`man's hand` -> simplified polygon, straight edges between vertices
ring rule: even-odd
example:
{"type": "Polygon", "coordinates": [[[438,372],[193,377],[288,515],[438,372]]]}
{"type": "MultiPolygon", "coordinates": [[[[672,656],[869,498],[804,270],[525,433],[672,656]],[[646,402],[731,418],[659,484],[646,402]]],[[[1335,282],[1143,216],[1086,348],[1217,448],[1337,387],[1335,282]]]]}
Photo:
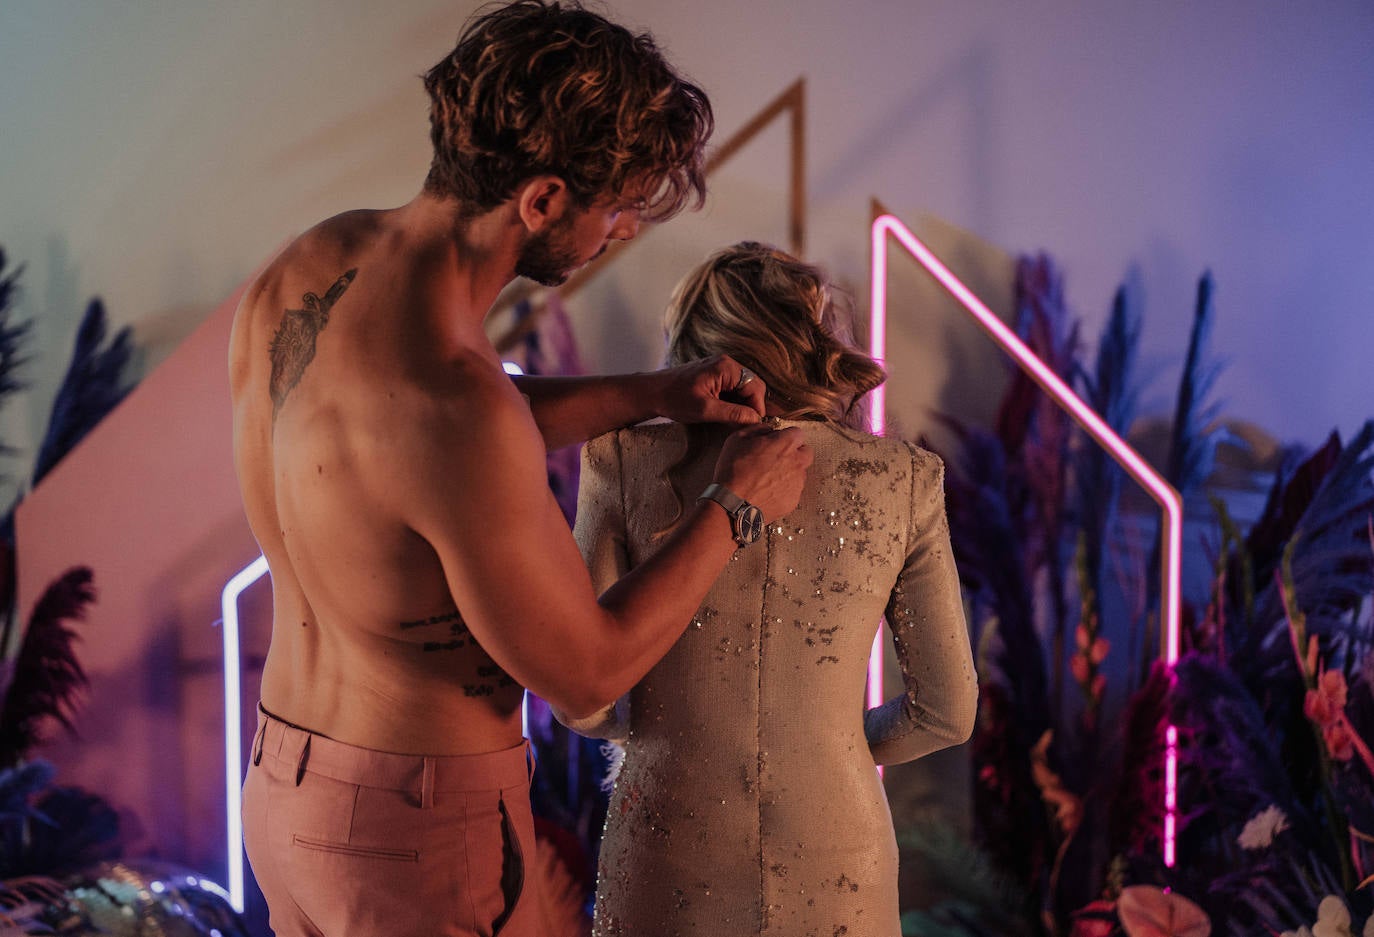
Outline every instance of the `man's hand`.
{"type": "Polygon", "coordinates": [[[662,381],[659,399],[658,415],[674,421],[686,423],[708,422],[746,425],[759,424],[764,414],[766,389],[763,380],[726,355],[717,355],[657,372],[656,376],[662,381]]]}
{"type": "Polygon", "coordinates": [[[760,509],[766,522],[774,521],[794,510],[799,502],[806,478],[806,471],[815,457],[805,442],[801,430],[795,427],[776,430],[764,424],[736,430],[726,441],[718,458],[713,479],[760,509]]]}

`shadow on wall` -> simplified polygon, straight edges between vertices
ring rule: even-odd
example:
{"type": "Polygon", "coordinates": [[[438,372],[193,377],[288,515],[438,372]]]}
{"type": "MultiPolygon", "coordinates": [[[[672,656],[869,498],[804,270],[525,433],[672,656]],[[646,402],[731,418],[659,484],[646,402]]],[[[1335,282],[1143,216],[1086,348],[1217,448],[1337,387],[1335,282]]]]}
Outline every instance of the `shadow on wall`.
{"type": "Polygon", "coordinates": [[[816,200],[841,197],[853,191],[855,179],[883,178],[877,166],[887,160],[919,160],[922,150],[951,149],[961,155],[956,164],[966,167],[963,185],[970,206],[969,225],[981,231],[997,230],[995,206],[1001,203],[994,184],[998,176],[989,162],[998,149],[998,109],[993,89],[996,72],[990,43],[972,43],[931,80],[894,99],[893,104],[866,131],[853,135],[838,157],[815,174],[809,191],[816,200]],[[959,127],[951,138],[943,123],[939,135],[929,132],[946,108],[960,115],[959,127]]]}

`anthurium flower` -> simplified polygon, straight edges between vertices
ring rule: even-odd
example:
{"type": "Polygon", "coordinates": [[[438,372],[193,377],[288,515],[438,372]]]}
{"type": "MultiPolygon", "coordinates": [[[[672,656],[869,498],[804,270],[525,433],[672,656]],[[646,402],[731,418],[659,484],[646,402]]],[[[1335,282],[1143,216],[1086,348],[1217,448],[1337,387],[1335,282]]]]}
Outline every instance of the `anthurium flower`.
{"type": "Polygon", "coordinates": [[[1153,886],[1137,885],[1123,889],[1117,904],[1118,915],[1128,937],[1210,937],[1211,923],[1205,912],[1196,904],[1182,895],[1153,886]]]}

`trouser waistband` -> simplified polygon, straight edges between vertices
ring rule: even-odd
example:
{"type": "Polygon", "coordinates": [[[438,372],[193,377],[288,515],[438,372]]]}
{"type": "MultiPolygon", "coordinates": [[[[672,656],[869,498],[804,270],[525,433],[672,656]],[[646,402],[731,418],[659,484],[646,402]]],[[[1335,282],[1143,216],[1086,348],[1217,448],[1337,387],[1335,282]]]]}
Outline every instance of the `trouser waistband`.
{"type": "Polygon", "coordinates": [[[528,785],[533,775],[533,756],[528,740],[503,751],[466,755],[430,756],[381,752],[341,742],[281,720],[259,706],[258,727],[253,746],[253,764],[258,765],[264,755],[297,764],[297,785],[307,771],[346,783],[381,789],[414,792],[421,795],[421,802],[429,806],[434,792],[494,790],[528,785]]]}

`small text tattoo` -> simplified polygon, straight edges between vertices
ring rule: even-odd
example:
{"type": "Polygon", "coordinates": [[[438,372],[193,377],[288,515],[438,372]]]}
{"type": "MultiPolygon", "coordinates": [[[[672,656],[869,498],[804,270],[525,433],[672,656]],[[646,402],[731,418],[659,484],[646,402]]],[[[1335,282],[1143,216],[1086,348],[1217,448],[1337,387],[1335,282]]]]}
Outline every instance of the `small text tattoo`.
{"type": "Polygon", "coordinates": [[[352,282],[358,271],[355,267],[342,274],[328,289],[323,297],[307,291],[302,300],[303,309],[287,309],[270,346],[271,371],[269,389],[273,404],[274,419],[281,409],[289,393],[300,381],[305,370],[315,356],[317,336],[328,323],[330,310],[352,282]]]}
{"type": "Polygon", "coordinates": [[[422,627],[429,627],[447,625],[447,641],[434,638],[425,641],[420,645],[424,652],[434,652],[458,650],[467,647],[472,641],[471,636],[458,611],[454,610],[420,619],[399,622],[399,627],[402,631],[422,627]]]}

